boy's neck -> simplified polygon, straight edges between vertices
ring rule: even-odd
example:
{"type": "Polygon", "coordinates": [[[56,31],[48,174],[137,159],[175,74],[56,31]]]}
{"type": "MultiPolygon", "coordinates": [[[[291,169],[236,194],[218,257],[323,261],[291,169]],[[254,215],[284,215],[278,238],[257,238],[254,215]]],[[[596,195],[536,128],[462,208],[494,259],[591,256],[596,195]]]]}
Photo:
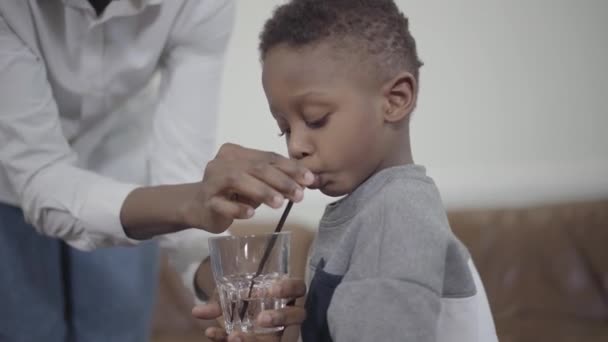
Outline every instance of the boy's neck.
{"type": "MultiPolygon", "coordinates": [[[[377,168],[368,176],[364,182],[378,173],[383,170],[394,167],[414,164],[409,138],[409,134],[401,143],[397,143],[392,146],[396,146],[391,149],[385,158],[381,162],[377,168]]],[[[350,195],[352,191],[351,192],[346,195],[350,195]]]]}
{"type": "Polygon", "coordinates": [[[387,151],[386,155],[375,172],[388,168],[398,166],[408,165],[414,163],[410,140],[409,131],[409,125],[403,128],[404,132],[393,138],[394,141],[390,142],[387,151]]]}
{"type": "Polygon", "coordinates": [[[400,148],[396,149],[389,154],[386,159],[385,158],[376,172],[387,168],[412,164],[414,163],[410,145],[408,142],[407,146],[400,146],[400,148]]]}

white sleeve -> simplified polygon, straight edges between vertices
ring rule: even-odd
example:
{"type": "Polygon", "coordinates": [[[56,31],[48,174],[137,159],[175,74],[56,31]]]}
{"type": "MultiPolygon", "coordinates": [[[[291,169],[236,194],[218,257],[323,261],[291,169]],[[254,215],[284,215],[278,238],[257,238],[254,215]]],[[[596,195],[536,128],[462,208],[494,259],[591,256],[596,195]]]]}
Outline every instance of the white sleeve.
{"type": "Polygon", "coordinates": [[[125,198],[136,186],[115,181],[77,167],[77,157],[63,135],[57,106],[47,79],[44,62],[14,33],[0,13],[0,166],[5,170],[27,220],[41,233],[60,238],[76,248],[88,250],[103,246],[133,244],[137,242],[126,237],[119,217],[120,209],[125,198]]]}
{"type": "MultiPolygon", "coordinates": [[[[169,184],[200,181],[206,164],[211,158],[214,150],[217,127],[217,119],[222,75],[225,53],[234,23],[235,5],[234,1],[217,0],[207,1],[192,0],[186,4],[176,22],[163,57],[161,77],[161,94],[153,127],[153,137],[149,157],[149,165],[152,184],[169,184]]],[[[160,243],[168,252],[171,264],[181,273],[185,285],[192,290],[193,276],[200,262],[208,256],[207,238],[211,235],[203,230],[190,229],[186,231],[159,237],[160,243]]]]}

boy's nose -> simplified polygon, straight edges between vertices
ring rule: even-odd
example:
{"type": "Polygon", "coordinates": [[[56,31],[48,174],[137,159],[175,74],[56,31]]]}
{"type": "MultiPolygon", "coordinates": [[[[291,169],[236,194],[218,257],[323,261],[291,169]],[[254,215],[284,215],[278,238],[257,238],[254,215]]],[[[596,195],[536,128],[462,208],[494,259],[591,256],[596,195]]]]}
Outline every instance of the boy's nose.
{"type": "Polygon", "coordinates": [[[296,152],[298,153],[294,153],[291,157],[294,159],[300,160],[304,158],[309,156],[311,154],[304,152],[296,152]]]}
{"type": "Polygon", "coordinates": [[[305,135],[301,134],[296,134],[293,131],[289,138],[288,143],[288,152],[290,157],[294,159],[299,160],[303,159],[309,156],[313,153],[313,148],[311,143],[306,139],[305,135]]]}

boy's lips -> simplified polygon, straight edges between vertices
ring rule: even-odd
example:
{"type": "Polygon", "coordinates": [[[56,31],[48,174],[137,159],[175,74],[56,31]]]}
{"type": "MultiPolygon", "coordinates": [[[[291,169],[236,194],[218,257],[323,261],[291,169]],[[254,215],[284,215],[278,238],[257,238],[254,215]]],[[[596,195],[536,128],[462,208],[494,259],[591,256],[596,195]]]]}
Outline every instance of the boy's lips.
{"type": "Polygon", "coordinates": [[[317,173],[314,173],[315,177],[315,178],[312,184],[307,187],[310,189],[317,189],[321,187],[321,174],[317,173]]]}

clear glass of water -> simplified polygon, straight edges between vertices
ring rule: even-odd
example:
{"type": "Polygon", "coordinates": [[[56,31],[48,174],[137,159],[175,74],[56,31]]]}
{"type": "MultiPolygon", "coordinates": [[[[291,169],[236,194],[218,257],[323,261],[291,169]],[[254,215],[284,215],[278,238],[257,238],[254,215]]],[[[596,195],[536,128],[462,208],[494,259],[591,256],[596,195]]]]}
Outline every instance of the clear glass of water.
{"type": "Polygon", "coordinates": [[[285,307],[287,300],[270,297],[269,291],[273,283],[288,276],[289,272],[290,238],[291,234],[286,232],[243,236],[230,236],[214,237],[209,239],[210,254],[213,273],[217,285],[224,317],[226,330],[229,334],[235,331],[258,334],[264,334],[283,330],[285,327],[267,328],[258,326],[256,322],[257,317],[262,311],[279,309],[285,307]],[[263,261],[264,267],[260,268],[263,261]]]}

